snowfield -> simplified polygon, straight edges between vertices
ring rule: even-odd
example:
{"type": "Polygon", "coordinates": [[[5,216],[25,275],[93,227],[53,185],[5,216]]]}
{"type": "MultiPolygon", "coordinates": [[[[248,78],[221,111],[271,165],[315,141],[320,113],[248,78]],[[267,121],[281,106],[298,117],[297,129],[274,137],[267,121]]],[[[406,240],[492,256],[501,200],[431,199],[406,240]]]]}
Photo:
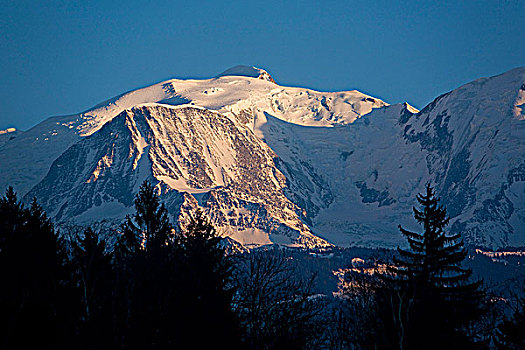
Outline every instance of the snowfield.
{"type": "Polygon", "coordinates": [[[191,210],[202,206],[219,230],[245,246],[275,243],[293,246],[315,247],[332,245],[395,246],[404,242],[397,230],[398,223],[415,230],[411,209],[417,194],[428,181],[435,185],[452,218],[451,229],[462,232],[470,243],[492,247],[525,244],[525,68],[519,68],[495,77],[479,79],[441,96],[420,111],[405,103],[392,105],[357,91],[319,92],[303,88],[279,86],[267,72],[256,67],[236,66],[206,81],[173,79],[120,95],[77,115],[49,118],[31,129],[8,139],[0,131],[0,187],[11,185],[28,199],[35,196],[56,221],[85,223],[102,218],[117,221],[132,210],[133,196],[144,179],[155,181],[173,219],[183,222],[191,210]]]}

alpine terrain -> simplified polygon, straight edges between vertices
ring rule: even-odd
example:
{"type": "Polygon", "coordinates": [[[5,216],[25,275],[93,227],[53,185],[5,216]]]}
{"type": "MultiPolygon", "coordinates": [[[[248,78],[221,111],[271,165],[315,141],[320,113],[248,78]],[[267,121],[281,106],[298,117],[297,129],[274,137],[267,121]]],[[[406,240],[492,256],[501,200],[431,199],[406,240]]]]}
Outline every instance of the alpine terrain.
{"type": "Polygon", "coordinates": [[[0,131],[0,189],[11,185],[28,201],[35,196],[56,222],[86,224],[103,219],[109,226],[133,211],[133,197],[144,179],[155,183],[171,216],[183,224],[190,210],[201,207],[222,233],[247,246],[275,243],[303,247],[321,247],[330,245],[395,246],[405,242],[397,227],[413,228],[412,211],[415,196],[429,182],[434,185],[451,218],[451,230],[461,232],[469,243],[491,247],[525,245],[525,68],[518,68],[494,77],[478,79],[440,96],[420,111],[405,103],[392,105],[357,91],[319,92],[303,88],[279,86],[266,71],[255,67],[237,66],[207,80],[169,80],[122,94],[77,115],[50,117],[24,133],[14,130],[0,131]]]}

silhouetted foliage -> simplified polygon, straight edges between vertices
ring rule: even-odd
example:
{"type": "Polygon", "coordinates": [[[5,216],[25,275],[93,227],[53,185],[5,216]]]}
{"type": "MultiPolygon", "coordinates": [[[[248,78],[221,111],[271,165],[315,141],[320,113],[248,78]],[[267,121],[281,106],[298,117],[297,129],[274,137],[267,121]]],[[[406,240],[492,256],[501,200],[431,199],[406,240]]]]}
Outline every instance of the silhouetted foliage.
{"type": "MultiPolygon", "coordinates": [[[[333,278],[333,253],[327,261],[311,260],[316,253],[283,251],[279,249],[257,249],[234,257],[227,255],[225,243],[201,210],[189,214],[189,223],[177,231],[170,222],[167,211],[152,184],[144,182],[135,199],[135,214],[126,218],[118,230],[119,235],[114,245],[106,246],[106,232],[95,232],[92,228],[71,229],[69,241],[60,240],[51,222],[35,199],[27,208],[19,201],[11,187],[0,200],[0,337],[0,348],[25,348],[37,340],[40,348],[95,349],[103,348],[184,349],[228,348],[273,349],[306,349],[319,348],[342,349],[367,349],[468,348],[485,345],[474,341],[475,322],[483,312],[483,293],[478,282],[470,282],[471,270],[460,267],[467,254],[459,234],[453,235],[443,231],[449,220],[430,186],[417,198],[422,208],[414,210],[416,220],[424,226],[422,234],[399,228],[409,242],[409,249],[400,249],[393,263],[366,265],[361,259],[346,272],[341,297],[322,296],[314,285],[315,274],[309,278],[312,265],[318,264],[333,278]]],[[[522,347],[525,300],[521,299],[519,309],[499,327],[495,343],[504,349],[522,347]]]]}
{"type": "Polygon", "coordinates": [[[125,330],[118,337],[120,346],[124,348],[141,346],[154,348],[177,347],[205,348],[212,345],[216,346],[227,345],[231,348],[239,347],[238,323],[231,309],[232,290],[227,286],[232,267],[220,244],[222,240],[201,212],[197,212],[187,227],[177,234],[169,221],[167,212],[151,184],[146,181],[141,187],[135,202],[136,213],[133,218],[127,217],[121,228],[122,234],[116,245],[115,264],[117,271],[116,288],[116,313],[118,318],[116,331],[125,330]],[[206,329],[206,337],[201,336],[206,329]]]}
{"type": "Polygon", "coordinates": [[[238,321],[232,309],[232,301],[234,289],[230,282],[232,275],[233,268],[231,259],[225,253],[225,249],[222,245],[222,239],[214,228],[205,217],[202,211],[198,210],[191,219],[187,227],[183,229],[180,237],[182,250],[182,264],[181,268],[183,283],[185,287],[185,294],[183,298],[182,311],[185,315],[184,332],[193,339],[193,345],[199,348],[221,347],[236,348],[240,347],[240,335],[238,321]],[[206,332],[206,337],[201,336],[204,328],[206,332]]]}
{"type": "Polygon", "coordinates": [[[235,300],[235,309],[240,317],[243,330],[243,338],[250,349],[306,349],[313,348],[321,333],[315,327],[317,319],[324,304],[316,300],[312,292],[312,283],[314,276],[310,279],[303,279],[294,267],[293,262],[281,252],[252,251],[241,258],[238,264],[237,282],[238,289],[235,300]]]}
{"type": "MultiPolygon", "coordinates": [[[[445,208],[439,205],[439,200],[431,186],[427,184],[425,193],[417,196],[421,209],[414,208],[414,215],[417,222],[423,226],[423,233],[412,232],[399,226],[401,232],[408,240],[409,250],[398,248],[399,257],[394,259],[394,264],[387,269],[391,276],[385,278],[386,287],[379,293],[382,311],[389,310],[390,316],[386,317],[385,332],[396,339],[398,347],[408,349],[433,348],[466,348],[475,346],[475,339],[469,336],[473,324],[483,312],[483,304],[484,292],[480,289],[481,281],[470,282],[472,270],[460,267],[467,254],[459,234],[450,234],[444,231],[449,221],[445,208]]],[[[394,346],[393,341],[387,346],[394,346]]]]}
{"type": "Polygon", "coordinates": [[[525,287],[523,290],[524,295],[519,298],[517,302],[516,308],[513,314],[510,318],[504,320],[499,326],[496,333],[495,342],[499,349],[507,349],[512,350],[525,349],[525,287]]]}
{"type": "Polygon", "coordinates": [[[61,252],[58,239],[51,222],[34,199],[28,209],[18,200],[13,188],[9,187],[4,197],[0,198],[0,275],[2,279],[2,286],[0,290],[0,348],[23,348],[30,345],[37,338],[42,347],[58,346],[61,336],[59,326],[68,327],[61,323],[60,303],[62,290],[61,282],[64,278],[64,270],[63,266],[64,256],[61,252]]]}
{"type": "Polygon", "coordinates": [[[72,248],[70,264],[73,270],[73,277],[76,282],[79,304],[78,335],[77,343],[79,348],[95,349],[102,344],[109,346],[113,345],[113,321],[112,298],[114,274],[111,263],[112,254],[106,252],[106,244],[91,228],[87,228],[77,240],[72,242],[72,248]]]}
{"type": "Polygon", "coordinates": [[[121,227],[121,235],[117,242],[115,249],[115,266],[116,274],[114,303],[116,318],[114,329],[116,334],[116,343],[122,348],[137,347],[161,347],[173,345],[177,331],[176,324],[178,314],[174,310],[173,304],[177,303],[179,286],[174,276],[177,271],[176,257],[178,248],[174,239],[174,230],[169,221],[167,212],[155,191],[155,187],[148,182],[144,182],[141,186],[135,200],[136,213],[133,217],[127,216],[121,227]]]}
{"type": "Polygon", "coordinates": [[[389,344],[390,338],[385,332],[389,330],[383,324],[389,317],[380,317],[384,312],[384,307],[380,300],[385,293],[391,293],[390,287],[379,277],[376,260],[371,264],[359,264],[348,269],[344,275],[344,280],[340,287],[342,297],[337,308],[333,312],[333,328],[331,336],[332,348],[341,349],[363,349],[386,348],[395,348],[395,345],[389,344]]]}

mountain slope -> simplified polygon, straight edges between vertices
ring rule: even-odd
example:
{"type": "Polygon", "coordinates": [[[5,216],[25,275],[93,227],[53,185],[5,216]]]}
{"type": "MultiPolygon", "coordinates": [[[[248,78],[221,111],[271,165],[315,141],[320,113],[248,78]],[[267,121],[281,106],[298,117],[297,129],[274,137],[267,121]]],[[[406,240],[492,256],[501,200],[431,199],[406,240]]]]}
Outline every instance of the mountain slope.
{"type": "Polygon", "coordinates": [[[80,114],[68,116],[51,117],[22,134],[14,140],[0,149],[6,160],[0,163],[0,189],[12,184],[18,191],[25,194],[45,176],[51,162],[75,142],[98,131],[101,127],[125,110],[144,103],[158,103],[170,105],[180,105],[187,104],[225,113],[232,113],[238,116],[245,116],[245,123],[254,131],[265,122],[264,112],[271,113],[284,120],[303,125],[330,126],[350,123],[375,108],[386,106],[384,102],[356,91],[332,93],[323,93],[301,88],[281,87],[269,81],[250,77],[238,76],[225,76],[206,80],[183,80],[173,79],[120,95],[104,102],[80,114]],[[21,155],[19,150],[24,150],[21,155]]]}
{"type": "Polygon", "coordinates": [[[391,105],[356,91],[326,93],[277,85],[266,71],[253,67],[239,66],[226,71],[214,79],[184,80],[173,79],[120,95],[78,115],[51,118],[0,146],[0,156],[8,161],[0,163],[0,186],[11,184],[28,198],[36,196],[56,220],[86,223],[100,217],[117,221],[131,211],[133,194],[144,179],[156,182],[172,216],[182,222],[188,211],[201,206],[223,233],[246,245],[274,243],[322,247],[327,242],[343,245],[394,246],[404,242],[397,230],[397,224],[416,229],[411,215],[415,196],[429,182],[434,183],[452,218],[452,229],[462,232],[469,242],[488,246],[525,245],[525,68],[519,68],[495,77],[476,80],[438,98],[420,112],[406,104],[391,105]]]}
{"type": "MultiPolygon", "coordinates": [[[[412,113],[408,106],[395,105],[375,110],[351,124],[336,129],[324,130],[285,125],[276,118],[264,135],[271,148],[297,170],[305,162],[326,183],[321,187],[332,194],[333,199],[311,215],[313,231],[335,244],[384,245],[400,244],[397,223],[417,230],[412,219],[412,208],[415,196],[427,182],[434,184],[451,217],[452,231],[462,232],[467,241],[473,244],[497,247],[508,245],[523,245],[525,241],[525,129],[523,109],[525,90],[525,69],[520,68],[495,77],[476,80],[438,98],[419,113],[412,113]]],[[[302,198],[316,198],[310,194],[302,198]]],[[[295,189],[294,196],[301,192],[295,189]]]]}
{"type": "MultiPolygon", "coordinates": [[[[43,198],[42,204],[56,220],[66,219],[87,223],[96,219],[101,212],[114,212],[117,219],[133,205],[133,195],[144,180],[160,181],[160,187],[169,199],[192,210],[199,204],[208,211],[212,220],[224,233],[245,244],[266,244],[274,242],[290,245],[317,246],[327,245],[324,241],[312,235],[308,227],[300,221],[297,214],[299,208],[287,199],[283,192],[287,180],[276,168],[273,161],[276,155],[245,126],[221,114],[201,108],[184,106],[178,107],[156,104],[147,104],[134,107],[121,113],[98,131],[72,146],[55,161],[46,177],[28,193],[27,197],[43,198]]],[[[168,206],[172,214],[183,215],[178,207],[168,206]]]]}
{"type": "Polygon", "coordinates": [[[498,76],[476,80],[438,98],[428,106],[415,118],[410,118],[405,127],[404,138],[409,142],[417,144],[426,152],[426,165],[433,181],[437,182],[439,192],[453,219],[453,228],[464,232],[472,242],[484,245],[500,246],[508,244],[521,246],[525,241],[525,198],[524,194],[525,154],[525,114],[522,107],[525,102],[525,68],[518,68],[498,76]]]}

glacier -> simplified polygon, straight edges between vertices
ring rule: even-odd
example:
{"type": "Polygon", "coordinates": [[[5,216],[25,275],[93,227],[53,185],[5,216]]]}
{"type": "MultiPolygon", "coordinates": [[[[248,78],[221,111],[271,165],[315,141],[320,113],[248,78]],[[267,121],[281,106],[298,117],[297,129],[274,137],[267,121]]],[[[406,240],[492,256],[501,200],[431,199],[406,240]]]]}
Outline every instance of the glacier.
{"type": "Polygon", "coordinates": [[[440,96],[420,111],[406,103],[392,105],[358,91],[320,92],[304,88],[279,86],[266,70],[248,66],[236,66],[210,79],[172,79],[117,96],[76,115],[51,117],[30,129],[0,140],[0,189],[11,185],[27,200],[35,196],[56,222],[89,224],[94,221],[117,222],[132,211],[133,197],[143,180],[154,182],[173,219],[183,224],[191,210],[202,208],[222,234],[248,247],[274,243],[300,247],[353,246],[393,247],[404,243],[396,225],[417,229],[411,217],[416,196],[428,181],[435,186],[451,217],[450,229],[462,233],[468,243],[490,248],[525,245],[525,68],[518,68],[494,77],[478,79],[440,96]]]}

